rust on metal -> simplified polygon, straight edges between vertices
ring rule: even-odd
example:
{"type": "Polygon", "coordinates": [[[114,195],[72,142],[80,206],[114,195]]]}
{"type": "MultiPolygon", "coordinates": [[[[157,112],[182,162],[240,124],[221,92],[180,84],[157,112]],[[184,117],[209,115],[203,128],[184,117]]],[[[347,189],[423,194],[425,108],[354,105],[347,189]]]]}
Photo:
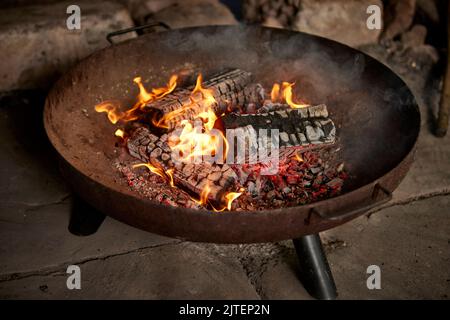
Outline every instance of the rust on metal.
{"type": "Polygon", "coordinates": [[[51,142],[60,156],[62,172],[68,182],[81,197],[96,208],[116,219],[149,232],[187,240],[222,243],[244,243],[276,241],[295,238],[332,228],[362,214],[364,210],[355,210],[371,204],[375,185],[379,184],[388,192],[394,191],[410,168],[420,127],[420,114],[412,94],[401,79],[382,64],[356,50],[325,39],[301,33],[253,26],[211,26],[176,30],[146,35],[100,51],[87,58],[63,76],[56,84],[47,97],[44,115],[45,128],[51,142]],[[105,121],[102,115],[92,110],[105,96],[121,101],[132,101],[138,93],[130,83],[130,76],[139,71],[143,79],[156,85],[163,84],[170,74],[181,72],[186,69],[203,72],[206,77],[226,68],[237,68],[251,72],[258,79],[264,79],[266,86],[279,78],[303,79],[297,86],[306,100],[326,102],[342,146],[342,156],[350,175],[341,196],[306,205],[272,210],[218,213],[170,206],[147,200],[132,192],[118,172],[112,169],[112,162],[117,156],[115,131],[118,127],[105,121]],[[361,59],[365,61],[361,73],[354,74],[341,66],[352,65],[361,59]],[[313,208],[323,216],[312,214],[308,223],[304,222],[313,208]],[[385,101],[382,92],[393,92],[390,101],[385,101]],[[354,215],[344,214],[353,211],[354,215]]]}

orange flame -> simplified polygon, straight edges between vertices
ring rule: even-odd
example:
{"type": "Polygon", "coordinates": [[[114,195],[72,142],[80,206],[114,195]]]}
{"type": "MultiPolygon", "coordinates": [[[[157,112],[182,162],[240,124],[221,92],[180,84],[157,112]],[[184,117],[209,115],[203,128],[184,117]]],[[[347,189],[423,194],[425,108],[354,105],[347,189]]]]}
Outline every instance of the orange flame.
{"type": "Polygon", "coordinates": [[[242,193],[231,192],[225,195],[225,199],[227,200],[227,208],[229,211],[231,210],[232,202],[236,199],[242,195],[242,193]]]}
{"type": "Polygon", "coordinates": [[[176,142],[169,144],[173,151],[177,152],[181,161],[190,161],[202,156],[215,156],[219,150],[224,150],[224,159],[228,151],[228,143],[222,132],[217,130],[213,132],[213,128],[217,118],[214,109],[217,103],[213,95],[213,90],[202,87],[202,75],[199,74],[196,81],[196,84],[190,96],[190,103],[181,108],[164,115],[161,119],[153,123],[158,126],[167,128],[170,121],[189,110],[194,113],[193,119],[201,119],[202,126],[194,126],[192,121],[184,120],[181,121],[182,130],[176,142]]]}
{"type": "Polygon", "coordinates": [[[191,197],[191,198],[194,202],[200,205],[206,205],[208,202],[208,196],[210,192],[210,190],[209,183],[207,183],[201,192],[199,200],[191,197]]]}
{"type": "Polygon", "coordinates": [[[271,93],[271,98],[272,102],[277,102],[280,98],[280,85],[277,83],[275,83],[272,88],[271,93]]]}
{"type": "Polygon", "coordinates": [[[147,104],[153,101],[160,99],[166,95],[172,92],[176,88],[177,82],[177,75],[172,75],[169,80],[168,84],[164,87],[151,89],[151,93],[147,91],[142,83],[141,77],[137,77],[132,80],[138,86],[139,90],[137,101],[134,106],[124,112],[118,110],[118,104],[111,101],[106,101],[99,104],[94,107],[97,112],[106,112],[111,123],[116,124],[119,120],[128,121],[132,121],[137,119],[136,111],[143,109],[147,104]]]}
{"type": "Polygon", "coordinates": [[[141,77],[135,77],[133,80],[134,83],[137,84],[137,85],[139,89],[138,102],[145,103],[153,99],[152,95],[149,93],[147,91],[142,83],[142,81],[141,77]]]}
{"type": "Polygon", "coordinates": [[[169,183],[171,187],[175,187],[173,175],[173,170],[175,169],[168,169],[166,172],[166,173],[169,178],[169,183]]]}
{"type": "Polygon", "coordinates": [[[115,124],[123,117],[123,113],[117,110],[118,109],[116,103],[112,101],[105,101],[95,106],[95,110],[98,112],[106,112],[109,119],[111,123],[115,124]]]}
{"type": "Polygon", "coordinates": [[[162,178],[167,179],[167,177],[163,170],[154,166],[149,163],[139,163],[141,164],[137,164],[133,165],[133,168],[145,167],[151,171],[151,172],[156,174],[162,177],[162,178]]]}
{"type": "Polygon", "coordinates": [[[282,84],[283,90],[283,97],[288,105],[293,109],[304,108],[308,106],[307,104],[299,103],[294,103],[292,99],[293,99],[292,87],[296,84],[294,83],[283,82],[282,84]]]}
{"type": "Polygon", "coordinates": [[[301,156],[300,154],[296,153],[295,155],[295,159],[300,162],[304,162],[304,160],[301,156]]]}
{"type": "MultiPolygon", "coordinates": [[[[165,115],[153,124],[159,127],[168,128],[168,122],[188,111],[194,112],[194,119],[200,119],[202,124],[201,128],[194,128],[192,122],[187,120],[181,121],[182,131],[176,141],[169,144],[172,149],[180,152],[185,160],[191,159],[197,156],[208,155],[214,156],[217,151],[224,147],[225,151],[224,158],[228,151],[228,143],[222,132],[218,131],[219,136],[212,133],[217,117],[213,109],[217,103],[211,89],[202,87],[202,75],[198,74],[196,84],[190,96],[190,103],[182,108],[176,110],[165,115]]],[[[111,123],[115,124],[119,121],[131,121],[137,119],[137,111],[143,110],[148,103],[162,98],[173,91],[176,87],[177,83],[177,76],[173,74],[165,87],[157,88],[152,89],[150,92],[145,89],[141,77],[137,77],[133,80],[139,89],[139,94],[137,98],[137,102],[129,109],[125,111],[119,111],[119,104],[111,101],[105,101],[95,106],[96,112],[106,112],[111,123]]],[[[275,84],[272,90],[271,96],[272,100],[281,100],[283,97],[293,108],[297,106],[292,100],[292,89],[293,84],[283,83],[281,89],[279,84],[275,84]]],[[[144,167],[168,181],[171,187],[176,187],[174,181],[174,169],[170,169],[166,171],[149,163],[141,163],[132,166],[135,168],[144,167]]],[[[226,204],[222,209],[218,210],[213,207],[214,211],[219,212],[227,210],[231,210],[233,201],[243,194],[241,192],[229,192],[223,197],[226,204]]],[[[204,205],[208,204],[208,197],[211,191],[209,184],[206,184],[200,194],[199,199],[191,199],[200,205],[204,205]]],[[[121,129],[116,129],[115,135],[122,138],[125,138],[125,132],[121,129]]]]}
{"type": "Polygon", "coordinates": [[[279,102],[280,100],[284,100],[291,108],[296,109],[300,108],[304,108],[308,106],[308,104],[301,103],[297,103],[293,101],[293,94],[292,89],[295,84],[296,83],[282,82],[281,89],[279,84],[275,83],[272,88],[271,95],[271,101],[274,102],[279,102]]]}
{"type": "MultiPolygon", "coordinates": [[[[226,205],[221,209],[217,209],[213,207],[213,210],[216,212],[222,212],[226,210],[231,211],[233,201],[235,200],[242,195],[242,192],[228,192],[224,197],[225,202],[226,200],[226,205]]],[[[240,191],[244,191],[242,187],[240,191]]]]}
{"type": "Polygon", "coordinates": [[[190,104],[185,105],[181,108],[177,109],[166,114],[159,120],[153,119],[153,124],[158,127],[164,128],[168,128],[168,124],[174,119],[179,116],[191,110],[195,112],[197,118],[202,119],[205,124],[205,126],[208,130],[212,129],[217,118],[213,110],[213,107],[216,103],[212,89],[202,88],[202,76],[200,73],[197,77],[196,84],[190,96],[190,104]]]}

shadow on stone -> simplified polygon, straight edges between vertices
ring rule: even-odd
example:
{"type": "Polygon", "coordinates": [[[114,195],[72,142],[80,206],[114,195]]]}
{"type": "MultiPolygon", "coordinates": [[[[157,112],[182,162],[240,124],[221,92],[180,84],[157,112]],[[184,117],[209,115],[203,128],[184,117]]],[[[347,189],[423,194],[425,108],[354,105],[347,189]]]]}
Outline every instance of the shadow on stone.
{"type": "Polygon", "coordinates": [[[104,220],[106,216],[102,213],[97,210],[80,198],[74,195],[72,202],[71,211],[71,215],[69,223],[68,230],[73,234],[79,236],[88,236],[93,234],[97,231],[104,220]]]}

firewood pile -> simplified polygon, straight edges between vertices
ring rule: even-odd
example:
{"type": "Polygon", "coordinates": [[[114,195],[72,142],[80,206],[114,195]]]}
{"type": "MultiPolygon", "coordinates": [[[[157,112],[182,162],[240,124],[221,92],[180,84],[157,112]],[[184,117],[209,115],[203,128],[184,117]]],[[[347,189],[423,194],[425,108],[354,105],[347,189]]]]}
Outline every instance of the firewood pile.
{"type": "Polygon", "coordinates": [[[160,98],[146,103],[132,122],[127,124],[123,138],[123,154],[116,162],[116,168],[122,173],[131,189],[147,198],[175,206],[212,209],[216,211],[231,210],[259,210],[304,204],[338,195],[347,176],[338,155],[340,148],[337,142],[336,129],[325,104],[313,105],[294,104],[290,91],[293,84],[274,85],[279,96],[274,95],[274,88],[270,94],[259,84],[254,82],[252,74],[243,70],[233,69],[215,75],[204,81],[199,77],[195,86],[178,87],[160,98]],[[200,131],[190,131],[192,142],[203,139],[217,129],[223,139],[225,154],[218,155],[219,148],[213,150],[213,161],[195,161],[184,154],[180,161],[175,150],[186,135],[186,128],[193,128],[200,127],[200,131]],[[204,116],[208,110],[213,115],[212,119],[204,116]],[[211,119],[215,128],[207,127],[211,119]]]}

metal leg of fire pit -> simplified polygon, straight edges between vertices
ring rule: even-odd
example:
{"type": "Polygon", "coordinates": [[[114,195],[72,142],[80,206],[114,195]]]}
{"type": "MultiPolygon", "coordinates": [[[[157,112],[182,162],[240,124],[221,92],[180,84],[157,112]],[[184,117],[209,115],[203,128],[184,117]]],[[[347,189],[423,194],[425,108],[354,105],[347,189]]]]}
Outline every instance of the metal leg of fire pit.
{"type": "Polygon", "coordinates": [[[314,298],[328,300],[337,298],[337,290],[321,241],[318,234],[312,234],[296,239],[292,239],[300,262],[300,279],[305,288],[314,298]]]}
{"type": "Polygon", "coordinates": [[[72,206],[71,215],[68,228],[71,233],[75,235],[82,236],[87,236],[95,233],[98,229],[104,220],[106,216],[88,204],[83,200],[76,196],[75,195],[73,199],[72,206]]]}

